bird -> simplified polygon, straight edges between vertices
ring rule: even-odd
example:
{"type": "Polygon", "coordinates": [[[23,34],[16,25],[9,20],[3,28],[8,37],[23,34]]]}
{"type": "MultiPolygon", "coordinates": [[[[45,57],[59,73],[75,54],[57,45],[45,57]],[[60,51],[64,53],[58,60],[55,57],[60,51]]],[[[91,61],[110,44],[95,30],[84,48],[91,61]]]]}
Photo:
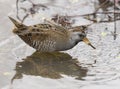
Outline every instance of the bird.
{"type": "Polygon", "coordinates": [[[8,18],[11,20],[15,27],[14,26],[13,33],[17,35],[27,44],[35,49],[36,49],[36,51],[42,52],[46,52],[63,51],[68,50],[72,48],[78,44],[78,43],[82,41],[89,45],[93,48],[95,49],[95,48],[90,42],[86,36],[86,33],[82,30],[77,27],[69,29],[67,29],[62,26],[60,26],[56,24],[50,23],[46,24],[44,23],[32,25],[28,26],[24,24],[19,22],[11,17],[8,18]]]}

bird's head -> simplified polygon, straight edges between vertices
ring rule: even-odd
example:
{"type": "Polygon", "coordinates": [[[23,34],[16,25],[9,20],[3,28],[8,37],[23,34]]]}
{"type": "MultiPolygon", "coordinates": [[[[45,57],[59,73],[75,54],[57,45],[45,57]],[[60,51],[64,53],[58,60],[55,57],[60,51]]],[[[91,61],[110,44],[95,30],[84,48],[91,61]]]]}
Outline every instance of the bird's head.
{"type": "Polygon", "coordinates": [[[73,28],[70,30],[71,34],[70,32],[71,36],[71,40],[75,41],[75,43],[77,43],[81,41],[85,42],[86,44],[91,46],[91,47],[95,49],[95,48],[91,43],[86,36],[86,34],[84,30],[79,28],[73,28]]]}

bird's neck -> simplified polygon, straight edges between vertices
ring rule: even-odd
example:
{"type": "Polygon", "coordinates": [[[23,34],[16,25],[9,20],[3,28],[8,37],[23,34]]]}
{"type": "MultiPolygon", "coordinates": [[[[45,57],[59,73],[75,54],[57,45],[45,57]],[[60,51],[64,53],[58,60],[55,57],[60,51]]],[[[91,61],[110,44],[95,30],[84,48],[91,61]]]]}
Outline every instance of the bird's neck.
{"type": "Polygon", "coordinates": [[[68,44],[69,49],[70,48],[74,48],[73,47],[78,44],[79,40],[74,38],[71,34],[69,40],[68,44]]]}

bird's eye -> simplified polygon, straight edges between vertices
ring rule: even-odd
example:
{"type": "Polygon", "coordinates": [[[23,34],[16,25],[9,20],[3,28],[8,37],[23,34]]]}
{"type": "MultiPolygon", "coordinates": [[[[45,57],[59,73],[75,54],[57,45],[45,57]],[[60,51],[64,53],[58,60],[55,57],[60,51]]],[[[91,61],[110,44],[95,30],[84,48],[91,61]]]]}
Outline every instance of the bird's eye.
{"type": "Polygon", "coordinates": [[[79,34],[79,37],[83,37],[83,35],[81,34],[79,34]]]}
{"type": "Polygon", "coordinates": [[[84,38],[85,36],[85,34],[79,34],[80,39],[81,38],[84,38]]]}

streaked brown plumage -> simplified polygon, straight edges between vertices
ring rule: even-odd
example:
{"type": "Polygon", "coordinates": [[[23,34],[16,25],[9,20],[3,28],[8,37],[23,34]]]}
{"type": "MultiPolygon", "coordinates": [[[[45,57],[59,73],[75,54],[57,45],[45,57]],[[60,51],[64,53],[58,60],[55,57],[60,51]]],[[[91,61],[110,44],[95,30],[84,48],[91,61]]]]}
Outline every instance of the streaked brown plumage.
{"type": "Polygon", "coordinates": [[[19,36],[22,40],[32,47],[39,51],[44,52],[61,51],[67,50],[73,48],[78,42],[82,41],[87,40],[87,44],[91,45],[87,38],[86,39],[86,35],[85,32],[77,28],[66,30],[64,27],[53,24],[40,24],[29,26],[23,25],[25,24],[20,23],[13,19],[14,18],[9,17],[14,24],[15,24],[15,28],[14,28],[13,32],[19,36]]]}

